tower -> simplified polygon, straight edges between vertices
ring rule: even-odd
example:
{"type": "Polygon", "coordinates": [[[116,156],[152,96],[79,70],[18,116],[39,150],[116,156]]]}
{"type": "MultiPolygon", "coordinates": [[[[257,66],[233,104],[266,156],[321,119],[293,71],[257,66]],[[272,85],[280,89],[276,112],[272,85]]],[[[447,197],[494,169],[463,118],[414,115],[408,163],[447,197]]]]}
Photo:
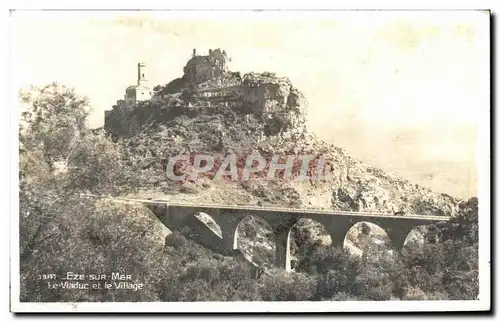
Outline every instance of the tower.
{"type": "Polygon", "coordinates": [[[197,54],[195,47],[193,50],[192,57],[195,57],[197,54]]]}
{"type": "Polygon", "coordinates": [[[146,64],[144,63],[138,63],[138,79],[137,84],[139,85],[143,85],[147,83],[146,74],[146,64]]]}
{"type": "Polygon", "coordinates": [[[124,99],[125,101],[125,105],[133,105],[137,104],[137,102],[151,99],[152,95],[151,91],[147,85],[146,70],[146,63],[137,63],[137,84],[127,87],[124,99]]]}

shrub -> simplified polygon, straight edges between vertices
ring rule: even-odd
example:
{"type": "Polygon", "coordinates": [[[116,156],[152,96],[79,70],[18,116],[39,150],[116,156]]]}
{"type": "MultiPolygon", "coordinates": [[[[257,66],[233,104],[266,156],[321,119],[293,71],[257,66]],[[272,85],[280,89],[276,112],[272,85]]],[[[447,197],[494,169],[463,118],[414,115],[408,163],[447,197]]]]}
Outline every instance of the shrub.
{"type": "Polygon", "coordinates": [[[135,189],[138,180],[136,167],[132,167],[126,159],[125,150],[121,144],[112,141],[101,131],[94,133],[89,133],[83,136],[81,140],[76,143],[68,161],[69,173],[69,182],[74,188],[82,190],[87,190],[93,193],[110,193],[117,194],[125,191],[129,192],[135,189]]]}
{"type": "Polygon", "coordinates": [[[426,300],[428,299],[426,293],[423,292],[420,288],[416,287],[412,287],[408,289],[407,289],[405,294],[402,299],[405,300],[426,300]]]}
{"type": "Polygon", "coordinates": [[[298,273],[277,272],[273,272],[272,275],[266,275],[262,278],[260,292],[261,298],[266,301],[306,301],[314,299],[316,284],[315,278],[306,274],[298,273]]]}
{"type": "Polygon", "coordinates": [[[198,89],[194,86],[189,86],[189,87],[183,90],[180,96],[181,100],[186,104],[193,101],[198,95],[198,89]]]}
{"type": "Polygon", "coordinates": [[[173,231],[168,237],[167,235],[165,242],[167,246],[169,246],[173,247],[177,249],[181,249],[185,247],[187,245],[187,241],[185,237],[180,233],[176,231],[173,231]]]}

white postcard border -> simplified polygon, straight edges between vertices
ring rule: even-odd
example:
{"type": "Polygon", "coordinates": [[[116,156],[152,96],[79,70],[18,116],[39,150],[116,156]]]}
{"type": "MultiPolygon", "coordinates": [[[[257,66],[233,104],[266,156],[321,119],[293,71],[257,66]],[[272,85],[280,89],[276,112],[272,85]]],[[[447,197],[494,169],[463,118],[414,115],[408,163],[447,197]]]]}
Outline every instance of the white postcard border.
{"type": "MultiPolygon", "coordinates": [[[[363,311],[378,312],[393,311],[397,312],[412,311],[441,311],[484,310],[490,308],[490,221],[490,126],[489,109],[481,108],[481,124],[478,137],[477,152],[477,162],[479,177],[478,196],[480,201],[479,206],[479,222],[480,248],[479,252],[480,292],[480,300],[476,301],[396,301],[378,302],[364,301],[326,302],[177,302],[155,302],[127,303],[123,302],[103,303],[19,303],[19,223],[18,212],[19,208],[18,199],[18,144],[17,140],[18,122],[18,114],[14,108],[16,104],[17,89],[9,88],[9,77],[6,85],[10,106],[7,128],[9,132],[9,136],[3,136],[2,140],[10,140],[10,167],[3,167],[9,169],[10,183],[10,196],[9,209],[5,212],[10,214],[10,262],[11,311],[16,312],[345,312],[349,311],[356,312],[363,311]]],[[[490,104],[489,81],[489,75],[485,75],[484,94],[484,100],[477,105],[483,107],[490,104]]],[[[358,5],[359,1],[349,1],[350,5],[358,8],[369,7],[372,2],[363,1],[365,5],[358,5]]],[[[419,6],[423,4],[427,8],[435,7],[436,1],[420,1],[419,6]]],[[[85,1],[87,8],[99,8],[104,2],[100,1],[93,4],[85,1]]],[[[67,7],[67,3],[60,1],[52,1],[61,8],[67,7]]],[[[484,1],[468,2],[478,9],[484,1]]],[[[19,8],[23,7],[28,1],[23,1],[14,4],[19,8]]],[[[12,67],[8,63],[9,75],[12,75],[12,67]]],[[[34,1],[29,1],[35,7],[40,4],[34,1]]],[[[155,7],[145,2],[145,7],[151,8],[155,7]]],[[[484,49],[489,58],[489,46],[484,49]]],[[[134,3],[133,8],[139,8],[138,3],[134,3]]],[[[489,65],[489,61],[485,58],[485,64],[489,65]]],[[[51,7],[44,3],[45,8],[51,7]]],[[[384,5],[376,7],[383,9],[384,5]]],[[[485,38],[486,44],[490,42],[485,38]]],[[[460,2],[454,1],[455,5],[460,2]]]]}

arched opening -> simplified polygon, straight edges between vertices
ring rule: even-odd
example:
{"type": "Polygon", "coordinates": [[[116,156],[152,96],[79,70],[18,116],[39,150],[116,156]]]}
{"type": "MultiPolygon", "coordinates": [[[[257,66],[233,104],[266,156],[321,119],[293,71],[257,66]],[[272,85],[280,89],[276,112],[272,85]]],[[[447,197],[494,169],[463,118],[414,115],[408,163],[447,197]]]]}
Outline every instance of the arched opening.
{"type": "Polygon", "coordinates": [[[244,256],[249,260],[260,266],[272,267],[275,262],[276,254],[275,236],[271,227],[264,219],[254,216],[247,216],[237,225],[234,239],[234,248],[239,249],[244,256]]]}
{"type": "Polygon", "coordinates": [[[403,248],[408,249],[421,249],[424,245],[429,244],[436,244],[439,240],[439,236],[440,232],[438,227],[432,224],[428,225],[421,225],[416,227],[410,231],[406,237],[403,248]]]}
{"type": "Polygon", "coordinates": [[[193,216],[197,219],[207,227],[207,228],[221,239],[223,238],[222,231],[222,230],[220,226],[211,216],[206,213],[202,212],[198,212],[193,216]]]}
{"type": "Polygon", "coordinates": [[[209,249],[216,251],[219,249],[223,239],[221,227],[217,223],[211,216],[203,212],[199,212],[188,216],[183,217],[181,222],[179,222],[180,227],[179,231],[183,236],[209,249]]]}
{"type": "Polygon", "coordinates": [[[359,257],[370,254],[374,255],[381,252],[388,252],[392,254],[391,239],[383,229],[377,225],[369,222],[362,221],[355,224],[350,228],[345,237],[343,246],[346,251],[352,255],[359,257]]]}
{"type": "Polygon", "coordinates": [[[317,257],[318,253],[322,253],[331,247],[332,242],[330,234],[322,224],[314,220],[306,218],[301,218],[292,226],[290,234],[290,251],[291,269],[297,271],[309,271],[311,268],[312,261],[317,257]]]}

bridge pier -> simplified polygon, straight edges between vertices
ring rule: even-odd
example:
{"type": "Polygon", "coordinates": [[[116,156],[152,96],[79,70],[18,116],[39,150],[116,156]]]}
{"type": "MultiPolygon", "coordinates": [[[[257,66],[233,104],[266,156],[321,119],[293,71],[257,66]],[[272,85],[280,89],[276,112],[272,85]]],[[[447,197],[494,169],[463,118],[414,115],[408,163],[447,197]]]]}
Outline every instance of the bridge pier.
{"type": "Polygon", "coordinates": [[[238,216],[225,215],[217,214],[213,214],[212,217],[217,223],[220,226],[222,238],[220,248],[225,254],[231,255],[237,249],[238,241],[238,233],[237,228],[242,218],[238,216]]]}
{"type": "Polygon", "coordinates": [[[352,224],[348,219],[340,220],[332,218],[324,218],[320,219],[314,218],[310,218],[321,223],[325,228],[329,234],[331,239],[331,247],[343,247],[344,245],[345,238],[349,230],[352,226],[352,224]]]}
{"type": "Polygon", "coordinates": [[[391,243],[393,249],[399,251],[403,249],[406,239],[410,232],[414,227],[408,227],[401,226],[397,227],[392,227],[386,228],[384,229],[388,236],[389,236],[391,243]]]}
{"type": "Polygon", "coordinates": [[[295,214],[287,213],[278,214],[270,212],[268,213],[255,214],[265,220],[271,227],[274,233],[275,251],[275,266],[286,270],[287,271],[291,271],[290,251],[290,236],[291,228],[293,227],[300,217],[295,214]]]}

